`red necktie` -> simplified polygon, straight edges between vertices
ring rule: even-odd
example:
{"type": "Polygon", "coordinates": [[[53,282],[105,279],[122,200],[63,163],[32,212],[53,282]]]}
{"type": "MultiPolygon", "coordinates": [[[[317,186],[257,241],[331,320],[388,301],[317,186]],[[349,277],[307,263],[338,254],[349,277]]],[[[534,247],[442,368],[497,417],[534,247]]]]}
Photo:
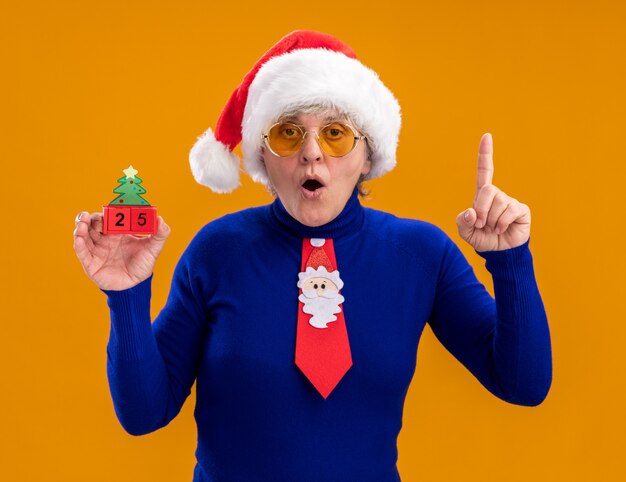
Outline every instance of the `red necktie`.
{"type": "Polygon", "coordinates": [[[352,365],[351,354],[342,306],[344,299],[340,292],[344,282],[339,278],[332,239],[313,239],[303,239],[301,272],[299,276],[299,303],[297,327],[295,362],[319,392],[326,399],[352,365]]]}

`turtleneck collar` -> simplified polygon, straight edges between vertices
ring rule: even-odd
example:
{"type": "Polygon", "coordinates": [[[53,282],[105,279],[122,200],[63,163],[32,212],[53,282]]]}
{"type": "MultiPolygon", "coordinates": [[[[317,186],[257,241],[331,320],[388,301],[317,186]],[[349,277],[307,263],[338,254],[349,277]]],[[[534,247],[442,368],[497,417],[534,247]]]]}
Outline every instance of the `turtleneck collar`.
{"type": "Polygon", "coordinates": [[[341,212],[335,219],[324,225],[316,227],[307,226],[294,219],[287,211],[278,197],[274,201],[271,206],[271,215],[282,227],[292,234],[301,238],[331,238],[336,239],[356,232],[362,227],[364,220],[364,210],[358,199],[358,191],[355,189],[341,212]]]}

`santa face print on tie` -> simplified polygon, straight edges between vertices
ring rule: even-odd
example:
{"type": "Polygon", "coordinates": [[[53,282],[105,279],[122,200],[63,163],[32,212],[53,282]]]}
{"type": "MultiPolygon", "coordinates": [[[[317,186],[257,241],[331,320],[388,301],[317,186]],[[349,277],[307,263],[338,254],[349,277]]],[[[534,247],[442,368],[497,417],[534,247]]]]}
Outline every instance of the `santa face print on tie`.
{"type": "Polygon", "coordinates": [[[303,304],[303,311],[308,314],[312,315],[309,322],[314,328],[327,328],[329,323],[337,320],[336,314],[341,312],[341,304],[346,300],[338,291],[343,288],[343,282],[340,278],[337,270],[330,272],[323,265],[314,270],[311,266],[307,267],[305,272],[299,273],[298,288],[302,289],[302,294],[298,298],[303,304]]]}

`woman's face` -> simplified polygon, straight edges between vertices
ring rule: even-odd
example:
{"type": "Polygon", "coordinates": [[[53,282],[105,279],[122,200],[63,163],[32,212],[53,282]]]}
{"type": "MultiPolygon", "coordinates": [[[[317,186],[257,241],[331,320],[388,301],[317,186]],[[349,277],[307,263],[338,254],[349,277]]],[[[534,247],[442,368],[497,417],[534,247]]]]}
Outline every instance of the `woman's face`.
{"type": "Polygon", "coordinates": [[[267,148],[263,148],[263,159],[272,185],[280,200],[290,215],[304,225],[313,227],[323,225],[335,219],[346,205],[361,175],[369,173],[372,163],[367,157],[366,142],[360,141],[352,151],[343,157],[331,157],[322,151],[313,132],[333,121],[347,122],[347,120],[324,115],[300,114],[296,118],[288,120],[303,127],[307,134],[299,151],[287,157],[278,157],[267,148]]]}

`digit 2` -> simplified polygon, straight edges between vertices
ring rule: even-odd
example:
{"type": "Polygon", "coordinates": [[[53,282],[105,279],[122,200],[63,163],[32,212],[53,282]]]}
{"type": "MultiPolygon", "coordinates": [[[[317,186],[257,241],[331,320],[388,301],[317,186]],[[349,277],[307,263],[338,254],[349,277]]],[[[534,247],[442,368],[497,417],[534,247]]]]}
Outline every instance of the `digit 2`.
{"type": "Polygon", "coordinates": [[[115,213],[115,217],[119,219],[118,220],[115,224],[115,226],[125,227],[124,226],[124,214],[119,212],[117,213],[115,213]]]}

